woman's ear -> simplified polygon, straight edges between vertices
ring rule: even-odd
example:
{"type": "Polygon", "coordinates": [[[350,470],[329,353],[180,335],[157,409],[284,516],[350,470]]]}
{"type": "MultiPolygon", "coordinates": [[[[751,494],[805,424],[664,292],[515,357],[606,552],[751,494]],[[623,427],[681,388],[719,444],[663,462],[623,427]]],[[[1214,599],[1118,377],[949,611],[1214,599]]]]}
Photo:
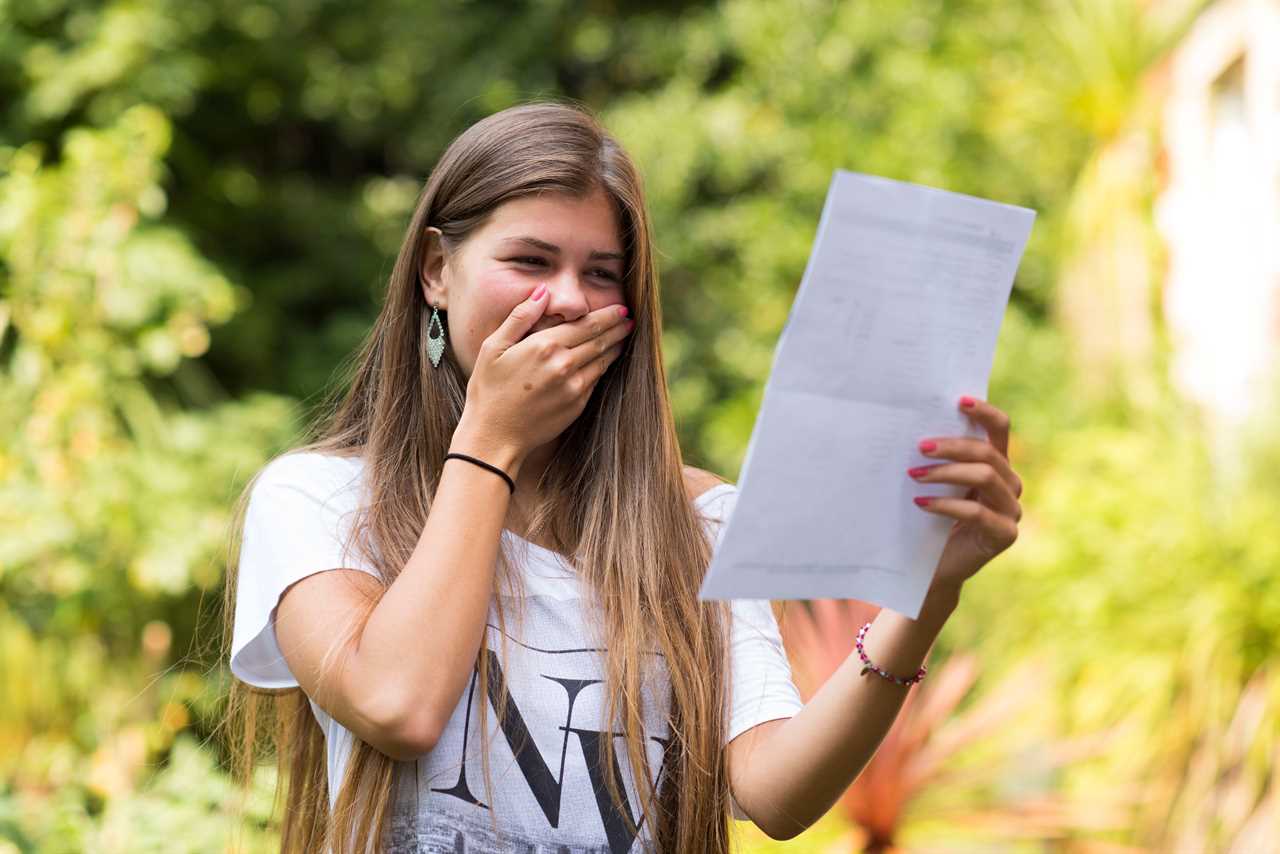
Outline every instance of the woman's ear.
{"type": "Polygon", "coordinates": [[[443,282],[444,250],[441,230],[436,227],[427,227],[424,231],[419,272],[419,283],[428,304],[447,311],[443,282]]]}

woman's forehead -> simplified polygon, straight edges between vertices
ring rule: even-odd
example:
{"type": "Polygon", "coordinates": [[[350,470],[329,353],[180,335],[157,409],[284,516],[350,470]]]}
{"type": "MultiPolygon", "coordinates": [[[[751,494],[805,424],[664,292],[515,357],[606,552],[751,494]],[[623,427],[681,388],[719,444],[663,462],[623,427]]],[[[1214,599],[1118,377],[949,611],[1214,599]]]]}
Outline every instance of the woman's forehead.
{"type": "Polygon", "coordinates": [[[545,193],[513,199],[498,207],[482,230],[486,241],[494,243],[513,242],[529,238],[546,245],[538,247],[548,251],[547,245],[578,254],[594,252],[614,254],[622,252],[617,215],[609,198],[599,189],[588,196],[580,198],[563,193],[545,193]]]}

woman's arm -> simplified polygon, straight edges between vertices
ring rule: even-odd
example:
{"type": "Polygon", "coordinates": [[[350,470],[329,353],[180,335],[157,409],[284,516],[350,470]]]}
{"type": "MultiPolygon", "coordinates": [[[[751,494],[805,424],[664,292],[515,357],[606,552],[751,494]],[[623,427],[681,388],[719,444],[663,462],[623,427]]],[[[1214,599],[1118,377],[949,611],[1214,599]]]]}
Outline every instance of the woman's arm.
{"type": "MultiPolygon", "coordinates": [[[[774,839],[789,839],[811,826],[833,805],[871,759],[896,718],[911,686],[898,685],[874,674],[861,677],[862,662],[853,653],[794,717],[757,726],[734,739],[726,748],[733,797],[756,825],[774,839]]],[[[888,672],[905,677],[915,673],[923,662],[941,629],[959,602],[959,589],[947,587],[931,590],[916,621],[888,609],[880,610],[863,642],[868,658],[888,672]]]]}
{"type": "MultiPolygon", "coordinates": [[[[479,650],[493,587],[495,562],[510,497],[508,484],[499,476],[467,461],[448,460],[442,469],[433,504],[411,557],[385,593],[375,579],[357,570],[330,570],[306,577],[282,594],[276,621],[277,639],[287,663],[303,691],[343,726],[380,751],[396,759],[412,759],[431,750],[462,695],[479,650]],[[377,602],[362,626],[358,619],[370,600],[377,602]]],[[[454,433],[450,448],[495,464],[515,478],[522,462],[516,451],[488,441],[463,422],[454,433]]]]}
{"type": "MultiPolygon", "coordinates": [[[[861,659],[852,654],[801,711],[789,720],[760,726],[729,743],[727,760],[735,798],[757,825],[776,838],[791,838],[822,816],[859,774],[891,727],[910,689],[873,674],[861,677],[861,659]]],[[[1023,484],[1008,460],[1010,421],[1008,414],[986,401],[964,396],[957,402],[962,411],[986,430],[988,439],[965,436],[921,440],[920,453],[945,462],[907,471],[918,483],[949,483],[969,487],[964,496],[916,499],[924,511],[955,519],[918,618],[913,620],[887,609],[880,611],[863,643],[870,661],[890,673],[907,678],[919,669],[943,625],[957,607],[963,583],[1017,540],[1023,484]]]]}

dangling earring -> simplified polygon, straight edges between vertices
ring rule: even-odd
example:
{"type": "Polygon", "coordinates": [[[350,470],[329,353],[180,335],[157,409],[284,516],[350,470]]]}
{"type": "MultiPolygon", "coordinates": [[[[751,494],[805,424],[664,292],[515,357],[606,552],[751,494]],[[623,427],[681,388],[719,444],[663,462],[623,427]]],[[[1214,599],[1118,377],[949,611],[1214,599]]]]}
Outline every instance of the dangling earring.
{"type": "Polygon", "coordinates": [[[439,319],[439,310],[433,305],[433,311],[429,321],[425,324],[427,337],[427,351],[433,368],[438,368],[445,346],[445,331],[439,319]],[[433,330],[438,331],[438,334],[433,334],[433,330]]]}

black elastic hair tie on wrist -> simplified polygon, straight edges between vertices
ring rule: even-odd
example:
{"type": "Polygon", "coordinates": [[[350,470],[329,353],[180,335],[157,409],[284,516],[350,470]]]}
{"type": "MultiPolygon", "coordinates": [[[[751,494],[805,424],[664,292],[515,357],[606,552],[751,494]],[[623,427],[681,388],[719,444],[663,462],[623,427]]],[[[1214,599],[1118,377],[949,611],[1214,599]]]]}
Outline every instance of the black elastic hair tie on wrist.
{"type": "Polygon", "coordinates": [[[454,452],[446,453],[445,459],[454,458],[462,459],[473,463],[489,470],[501,476],[508,484],[511,493],[514,494],[515,489],[515,485],[511,477],[501,469],[495,466],[471,456],[465,454],[454,452]]]}

